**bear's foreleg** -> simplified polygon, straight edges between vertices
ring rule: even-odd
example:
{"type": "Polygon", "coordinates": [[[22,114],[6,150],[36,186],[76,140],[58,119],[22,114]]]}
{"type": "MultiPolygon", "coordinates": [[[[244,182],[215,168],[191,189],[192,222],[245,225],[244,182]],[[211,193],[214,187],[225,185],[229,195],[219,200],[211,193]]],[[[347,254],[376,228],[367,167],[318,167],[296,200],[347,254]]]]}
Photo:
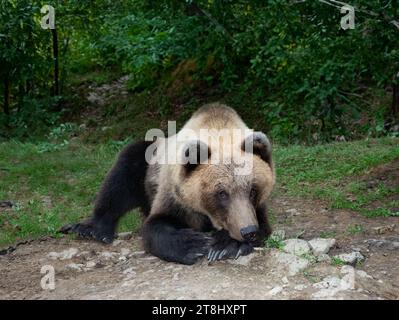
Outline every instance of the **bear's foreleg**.
{"type": "Polygon", "coordinates": [[[116,163],[106,177],[96,201],[92,217],[85,221],[80,223],[67,225],[61,228],[61,233],[75,233],[84,238],[92,238],[107,243],[112,243],[119,219],[127,212],[137,207],[141,207],[144,211],[148,211],[148,201],[145,196],[144,183],[147,166],[145,159],[145,151],[147,147],[151,142],[144,141],[140,141],[128,145],[120,154],[116,163]]]}
{"type": "Polygon", "coordinates": [[[212,242],[212,238],[209,233],[196,231],[181,224],[179,220],[170,215],[158,215],[160,216],[150,218],[143,226],[142,231],[144,246],[146,251],[166,261],[175,262],[188,265],[192,265],[200,258],[208,254],[212,242]]]}

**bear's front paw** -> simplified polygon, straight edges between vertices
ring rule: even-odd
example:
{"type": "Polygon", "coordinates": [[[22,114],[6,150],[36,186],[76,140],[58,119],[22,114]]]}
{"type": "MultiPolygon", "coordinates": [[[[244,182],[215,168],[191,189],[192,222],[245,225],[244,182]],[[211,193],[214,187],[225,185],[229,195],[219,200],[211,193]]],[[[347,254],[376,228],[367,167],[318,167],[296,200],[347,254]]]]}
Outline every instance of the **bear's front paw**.
{"type": "Polygon", "coordinates": [[[207,255],[210,249],[212,241],[212,237],[207,233],[201,232],[197,232],[191,229],[179,229],[178,232],[179,245],[175,247],[176,251],[176,259],[172,259],[183,264],[191,265],[198,261],[202,257],[207,255]]]}
{"type": "Polygon", "coordinates": [[[73,233],[84,239],[92,239],[109,244],[113,242],[114,238],[114,233],[107,230],[100,229],[95,227],[92,222],[85,222],[65,225],[58,231],[65,234],[71,234],[73,233]]]}
{"type": "Polygon", "coordinates": [[[209,262],[213,262],[213,261],[232,258],[237,259],[238,257],[247,255],[254,251],[253,247],[250,243],[244,242],[240,242],[234,239],[230,238],[227,232],[223,231],[218,231],[214,236],[214,241],[211,249],[208,254],[208,258],[209,262]]]}

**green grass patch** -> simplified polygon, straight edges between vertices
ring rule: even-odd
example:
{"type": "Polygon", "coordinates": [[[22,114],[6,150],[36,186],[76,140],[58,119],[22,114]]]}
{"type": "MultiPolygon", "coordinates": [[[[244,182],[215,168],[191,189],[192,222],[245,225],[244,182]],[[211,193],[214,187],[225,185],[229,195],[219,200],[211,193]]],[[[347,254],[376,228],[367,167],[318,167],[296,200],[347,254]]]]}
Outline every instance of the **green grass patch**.
{"type": "MultiPolygon", "coordinates": [[[[80,220],[88,216],[92,209],[95,196],[105,175],[111,166],[119,149],[112,143],[99,146],[92,146],[70,143],[58,149],[54,148],[47,152],[43,152],[41,143],[35,144],[12,141],[0,144],[0,201],[10,200],[17,204],[11,209],[0,211],[0,245],[8,244],[24,238],[32,238],[44,235],[55,235],[57,231],[63,224],[80,220]]],[[[140,222],[138,214],[128,214],[119,225],[122,231],[137,229],[140,222]]]]}
{"type": "Polygon", "coordinates": [[[309,147],[299,146],[284,147],[280,146],[275,146],[275,157],[278,185],[276,193],[283,192],[290,196],[315,198],[325,200],[331,208],[355,210],[368,217],[383,216],[393,215],[387,204],[373,209],[366,206],[375,201],[381,200],[388,196],[399,192],[399,187],[388,188],[381,183],[372,189],[368,189],[358,177],[366,173],[368,169],[391,161],[399,157],[399,138],[383,138],[342,143],[333,143],[309,147]]]}

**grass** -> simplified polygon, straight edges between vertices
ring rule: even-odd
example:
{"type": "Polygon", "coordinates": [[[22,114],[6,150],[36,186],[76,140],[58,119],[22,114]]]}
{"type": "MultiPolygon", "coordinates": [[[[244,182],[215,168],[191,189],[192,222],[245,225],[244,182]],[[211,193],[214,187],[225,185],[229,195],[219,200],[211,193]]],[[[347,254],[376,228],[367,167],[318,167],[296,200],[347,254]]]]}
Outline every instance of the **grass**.
{"type": "MultiPolygon", "coordinates": [[[[127,141],[112,141],[108,143],[94,145],[81,143],[79,139],[71,139],[66,133],[67,129],[58,134],[58,138],[51,142],[33,143],[25,143],[11,141],[0,144],[0,201],[10,200],[17,204],[11,209],[0,209],[0,245],[3,246],[27,238],[33,238],[45,235],[56,235],[56,231],[64,224],[80,220],[88,216],[92,209],[94,198],[105,175],[115,159],[117,153],[127,141]]],[[[397,192],[382,185],[373,189],[373,193],[361,186],[361,182],[357,182],[356,178],[372,167],[399,158],[399,138],[382,138],[376,140],[329,144],[311,147],[295,146],[284,147],[275,146],[275,159],[279,184],[276,194],[283,192],[289,196],[319,198],[327,201],[331,207],[352,209],[369,216],[389,216],[388,208],[383,207],[365,210],[364,206],[397,192]],[[348,201],[347,196],[348,192],[355,196],[356,201],[348,201]]],[[[120,224],[120,231],[136,230],[140,224],[139,214],[128,214],[120,224]]],[[[281,247],[280,241],[267,244],[273,247],[281,247]]],[[[386,205],[397,205],[397,200],[393,200],[386,205]]]]}
{"type": "Polygon", "coordinates": [[[358,233],[363,233],[364,231],[364,230],[363,226],[359,225],[349,225],[347,229],[347,232],[351,235],[360,234],[358,233]]]}
{"type": "Polygon", "coordinates": [[[399,193],[399,186],[389,188],[381,184],[372,189],[368,189],[359,177],[369,169],[378,165],[389,162],[399,157],[399,138],[382,138],[380,139],[362,140],[353,142],[341,143],[334,143],[310,147],[300,146],[284,147],[276,146],[275,151],[275,159],[277,170],[278,183],[277,194],[283,192],[288,196],[305,197],[325,200],[331,208],[340,209],[352,209],[368,217],[396,215],[390,211],[392,203],[386,202],[377,208],[368,208],[367,205],[391,195],[399,193]]]}
{"type": "MultiPolygon", "coordinates": [[[[89,215],[92,209],[94,199],[103,178],[113,162],[118,149],[113,143],[99,146],[93,146],[71,143],[62,148],[47,152],[42,152],[41,144],[22,143],[13,141],[0,144],[0,201],[10,200],[16,203],[14,207],[5,211],[0,211],[0,245],[5,245],[26,238],[32,238],[47,234],[54,235],[63,224],[80,220],[89,215]]],[[[136,229],[140,222],[139,215],[131,214],[125,217],[120,226],[120,230],[136,229]]]]}

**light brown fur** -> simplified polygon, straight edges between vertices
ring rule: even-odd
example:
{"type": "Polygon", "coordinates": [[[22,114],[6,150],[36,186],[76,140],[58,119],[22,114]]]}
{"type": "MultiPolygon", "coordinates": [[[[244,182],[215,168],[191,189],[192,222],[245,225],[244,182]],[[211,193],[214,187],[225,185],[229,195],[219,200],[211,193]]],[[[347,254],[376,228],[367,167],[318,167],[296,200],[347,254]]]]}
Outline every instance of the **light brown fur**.
{"type": "Polygon", "coordinates": [[[264,205],[275,183],[275,176],[273,162],[267,163],[258,156],[242,151],[241,147],[242,141],[233,141],[233,130],[239,130],[243,132],[249,129],[234,110],[224,105],[217,103],[202,106],[175,136],[157,141],[157,153],[154,157],[161,157],[168,149],[170,154],[176,150],[181,153],[182,148],[186,143],[194,138],[194,133],[198,135],[201,129],[213,129],[215,133],[215,139],[205,141],[211,151],[210,161],[217,157],[221,158],[226,155],[248,163],[252,161],[253,167],[249,175],[237,175],[234,170],[240,166],[233,161],[229,164],[201,164],[190,174],[185,176],[183,164],[160,164],[150,165],[147,174],[146,183],[146,189],[152,202],[150,217],[156,215],[164,209],[166,201],[174,201],[183,208],[184,214],[188,216],[186,220],[195,230],[201,223],[201,217],[198,213],[208,216],[216,229],[227,229],[232,237],[238,240],[242,240],[239,230],[245,226],[257,223],[254,208],[248,201],[248,195],[252,185],[256,185],[258,189],[257,205],[264,205]],[[221,185],[235,198],[228,216],[223,216],[215,212],[209,212],[206,201],[210,201],[221,185]],[[220,137],[216,136],[223,130],[227,130],[227,135],[220,137]],[[187,133],[183,129],[188,129],[192,131],[187,133]],[[227,146],[227,154],[224,148],[227,146]]]}

